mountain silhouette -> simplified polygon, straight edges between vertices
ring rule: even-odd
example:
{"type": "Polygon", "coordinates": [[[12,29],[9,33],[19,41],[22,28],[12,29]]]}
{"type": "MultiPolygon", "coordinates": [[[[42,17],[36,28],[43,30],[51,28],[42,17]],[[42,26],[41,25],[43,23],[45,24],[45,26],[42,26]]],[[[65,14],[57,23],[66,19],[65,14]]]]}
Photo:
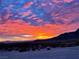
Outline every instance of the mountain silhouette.
{"type": "Polygon", "coordinates": [[[48,48],[46,49],[50,50],[50,48],[62,47],[66,47],[77,46],[79,45],[79,29],[74,32],[65,33],[53,38],[48,39],[44,40],[38,40],[32,41],[18,42],[5,43],[5,42],[0,43],[0,50],[6,50],[10,51],[15,50],[22,52],[22,51],[26,51],[33,50],[34,51],[35,50],[39,50],[44,48],[48,48]]]}
{"type": "Polygon", "coordinates": [[[60,44],[60,42],[70,42],[75,41],[79,41],[79,29],[74,32],[65,33],[53,38],[48,39],[44,40],[37,40],[34,42],[50,42],[55,44],[58,43],[60,44]]]}
{"type": "Polygon", "coordinates": [[[53,41],[51,42],[56,41],[61,41],[59,42],[64,41],[68,41],[79,40],[79,28],[77,31],[73,32],[65,33],[58,36],[54,38],[49,39],[46,41],[53,41]]]}
{"type": "Polygon", "coordinates": [[[79,39],[79,28],[77,31],[68,33],[61,34],[61,35],[55,38],[56,39],[61,39],[59,40],[63,39],[62,40],[66,39],[64,40],[73,39],[79,39]]]}

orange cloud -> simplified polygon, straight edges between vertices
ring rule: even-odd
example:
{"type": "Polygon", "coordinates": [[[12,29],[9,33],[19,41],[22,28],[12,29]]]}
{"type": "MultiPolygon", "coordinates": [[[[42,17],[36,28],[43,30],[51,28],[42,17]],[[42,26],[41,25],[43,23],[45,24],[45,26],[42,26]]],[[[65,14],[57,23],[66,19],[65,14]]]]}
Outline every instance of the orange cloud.
{"type": "Polygon", "coordinates": [[[1,35],[5,36],[8,35],[8,37],[10,37],[11,38],[5,39],[5,38],[1,38],[0,41],[7,41],[8,39],[9,41],[23,41],[26,40],[27,41],[27,40],[36,40],[36,39],[47,39],[47,38],[51,38],[57,36],[65,32],[67,32],[72,30],[72,31],[75,30],[76,28],[79,28],[78,26],[75,25],[79,25],[79,24],[68,25],[68,26],[67,25],[47,24],[43,26],[33,26],[28,24],[28,23],[24,23],[23,21],[17,20],[17,21],[13,21],[13,22],[12,21],[8,21],[4,24],[3,25],[0,25],[0,32],[1,32],[1,35]],[[23,34],[25,37],[22,37],[23,34]],[[30,35],[28,38],[27,35],[30,35]],[[20,37],[18,37],[19,35],[21,35],[20,37]],[[14,36],[16,36],[14,37],[14,36]],[[17,35],[18,35],[18,36],[17,35]],[[11,36],[11,37],[10,37],[11,36]],[[5,40],[4,39],[5,39],[5,40]]]}

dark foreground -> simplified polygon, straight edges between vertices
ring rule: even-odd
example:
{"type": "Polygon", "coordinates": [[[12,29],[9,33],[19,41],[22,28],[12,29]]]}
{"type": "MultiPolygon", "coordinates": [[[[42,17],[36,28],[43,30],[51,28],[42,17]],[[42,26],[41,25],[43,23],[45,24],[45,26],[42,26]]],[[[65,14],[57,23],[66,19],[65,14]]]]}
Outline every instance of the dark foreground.
{"type": "Polygon", "coordinates": [[[41,49],[39,52],[38,50],[34,51],[21,52],[15,51],[9,51],[11,52],[7,51],[0,51],[0,59],[79,59],[79,46],[76,46],[74,47],[59,48],[51,48],[51,50],[41,49]]]}

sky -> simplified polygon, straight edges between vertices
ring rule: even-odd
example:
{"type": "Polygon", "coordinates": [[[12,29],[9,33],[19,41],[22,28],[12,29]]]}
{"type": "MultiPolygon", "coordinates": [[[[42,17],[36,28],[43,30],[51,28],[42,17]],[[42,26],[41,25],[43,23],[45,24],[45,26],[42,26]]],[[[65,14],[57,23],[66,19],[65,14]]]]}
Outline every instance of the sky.
{"type": "Polygon", "coordinates": [[[0,42],[7,41],[24,41],[41,39],[41,40],[55,37],[59,35],[67,32],[71,32],[77,30],[79,27],[79,1],[77,0],[0,0],[0,42]]]}

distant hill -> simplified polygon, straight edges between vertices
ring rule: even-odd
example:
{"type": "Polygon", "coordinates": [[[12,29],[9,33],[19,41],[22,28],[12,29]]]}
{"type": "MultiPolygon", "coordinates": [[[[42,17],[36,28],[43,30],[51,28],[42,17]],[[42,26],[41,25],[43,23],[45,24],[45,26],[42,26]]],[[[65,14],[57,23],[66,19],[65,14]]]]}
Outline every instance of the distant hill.
{"type": "Polygon", "coordinates": [[[77,31],[73,32],[65,33],[58,36],[54,38],[52,38],[45,40],[41,40],[43,41],[54,42],[52,43],[56,42],[60,42],[64,41],[62,42],[71,41],[71,43],[74,39],[75,41],[79,40],[79,28],[77,31]]]}
{"type": "Polygon", "coordinates": [[[2,43],[4,42],[0,43],[0,50],[8,50],[9,51],[16,50],[21,52],[22,51],[35,50],[39,50],[45,48],[49,49],[48,50],[52,47],[52,48],[61,47],[68,47],[75,46],[79,45],[79,28],[78,30],[74,32],[66,33],[62,34],[57,37],[44,40],[38,40],[25,42],[20,42],[6,43],[2,43]]]}

